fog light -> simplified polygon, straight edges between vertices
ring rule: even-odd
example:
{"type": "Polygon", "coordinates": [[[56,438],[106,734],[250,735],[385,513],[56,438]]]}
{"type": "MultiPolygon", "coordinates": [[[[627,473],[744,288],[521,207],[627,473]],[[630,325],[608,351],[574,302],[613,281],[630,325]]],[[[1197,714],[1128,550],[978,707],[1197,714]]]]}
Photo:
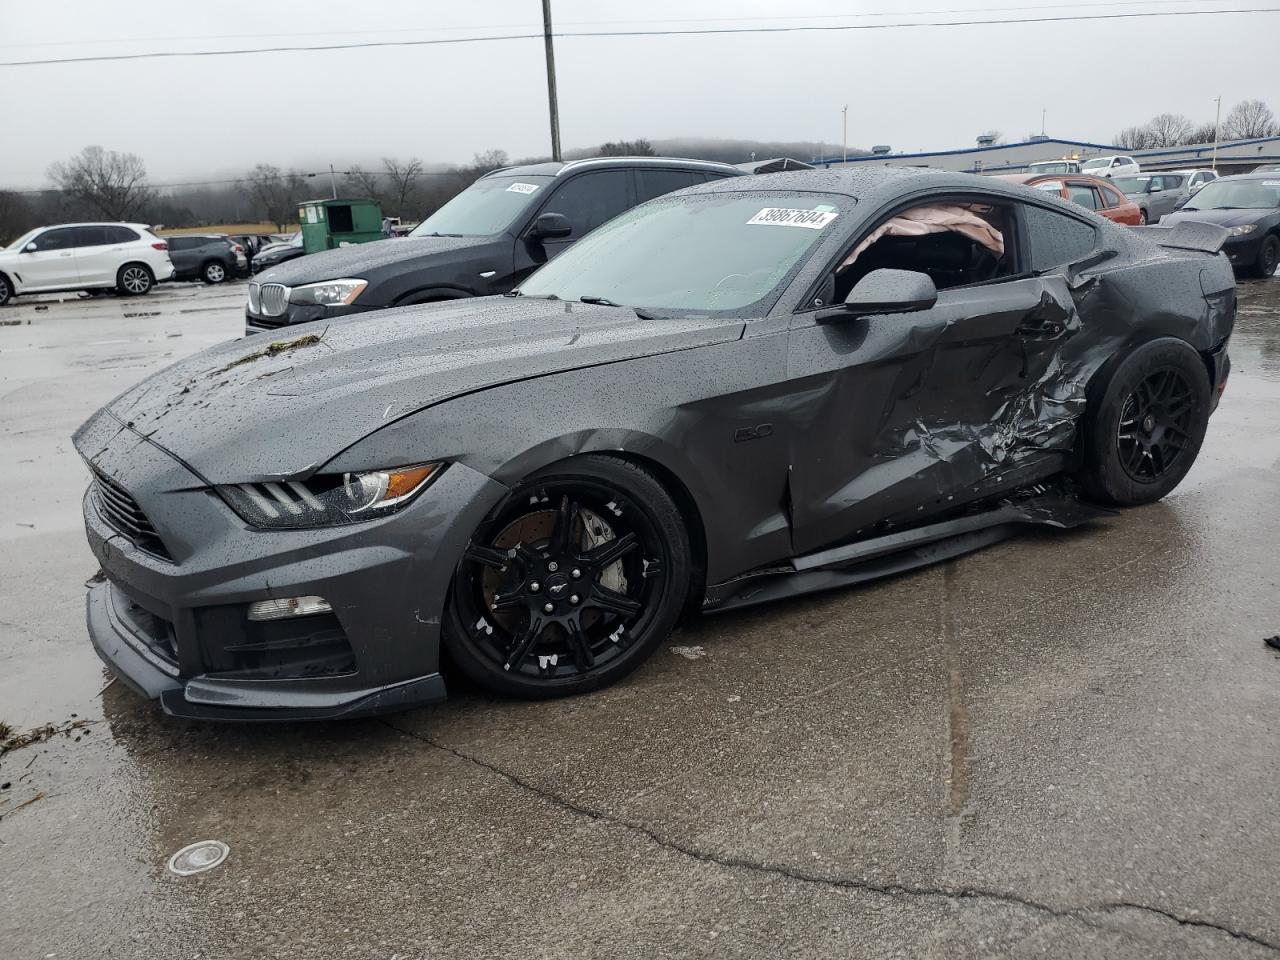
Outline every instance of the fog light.
{"type": "Polygon", "coordinates": [[[252,621],[267,621],[332,612],[332,606],[320,596],[304,596],[298,597],[268,600],[252,603],[248,609],[248,619],[252,621]]]}

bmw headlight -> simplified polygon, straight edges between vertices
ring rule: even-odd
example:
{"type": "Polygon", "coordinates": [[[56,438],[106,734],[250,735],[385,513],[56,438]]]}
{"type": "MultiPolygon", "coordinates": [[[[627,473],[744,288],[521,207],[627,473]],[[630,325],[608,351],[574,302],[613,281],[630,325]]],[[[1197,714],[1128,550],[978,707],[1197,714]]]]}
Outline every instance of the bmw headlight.
{"type": "Polygon", "coordinates": [[[352,304],[367,286],[367,281],[361,279],[345,278],[303,285],[291,288],[289,295],[289,301],[294,304],[327,306],[352,304]]]}
{"type": "Polygon", "coordinates": [[[1256,229],[1257,224],[1245,224],[1230,228],[1230,236],[1239,236],[1248,234],[1252,232],[1256,229]]]}
{"type": "Polygon", "coordinates": [[[387,515],[411,501],[441,470],[444,464],[429,463],[383,470],[315,476],[305,481],[274,481],[221,485],[216,488],[218,493],[239,516],[254,526],[280,529],[335,525],[361,521],[387,515]]]}

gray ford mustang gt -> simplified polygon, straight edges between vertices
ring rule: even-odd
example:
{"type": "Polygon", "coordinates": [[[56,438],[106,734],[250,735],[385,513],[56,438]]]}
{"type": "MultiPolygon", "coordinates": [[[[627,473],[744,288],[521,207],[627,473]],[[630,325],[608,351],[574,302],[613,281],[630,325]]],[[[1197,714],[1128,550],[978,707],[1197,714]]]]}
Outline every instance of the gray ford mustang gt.
{"type": "Polygon", "coordinates": [[[93,477],[83,503],[88,539],[104,573],[90,584],[86,614],[92,644],[113,671],[172,715],[232,719],[328,718],[398,709],[444,698],[441,662],[508,696],[549,697],[596,689],[633,671],[691,611],[725,609],[866,580],[975,550],[1032,523],[1064,528],[1168,494],[1191,468],[1227,377],[1236,293],[1220,227],[1198,224],[1130,231],[1047,194],[970,175],[882,167],[858,172],[802,171],[708,183],[642,205],[605,224],[507,295],[306,324],[268,345],[260,338],[217,346],[152,376],[99,411],[74,436],[93,477]]]}

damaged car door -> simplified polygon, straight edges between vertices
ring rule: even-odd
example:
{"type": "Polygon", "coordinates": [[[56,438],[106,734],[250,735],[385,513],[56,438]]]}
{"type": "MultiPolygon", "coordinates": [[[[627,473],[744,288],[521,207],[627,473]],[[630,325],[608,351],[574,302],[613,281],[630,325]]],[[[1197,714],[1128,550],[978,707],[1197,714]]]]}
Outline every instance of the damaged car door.
{"type": "MultiPolygon", "coordinates": [[[[1059,470],[1074,438],[1075,420],[1083,408],[1083,392],[1063,366],[1063,350],[1080,326],[1068,283],[1061,272],[1032,273],[1034,223],[1015,202],[999,204],[969,204],[996,225],[1003,249],[998,256],[956,228],[912,236],[919,225],[907,222],[904,235],[885,233],[863,250],[865,274],[848,291],[850,301],[878,269],[913,271],[931,279],[938,290],[934,304],[888,304],[884,312],[811,308],[794,316],[788,350],[788,379],[796,385],[801,424],[792,433],[793,548],[797,554],[941,514],[1000,489],[1032,482],[1059,470]]],[[[838,303],[848,258],[839,259],[822,291],[838,303]]],[[[920,210],[959,209],[950,198],[933,198],[889,219],[920,210]]],[[[1062,254],[1088,252],[1093,241],[1079,237],[1062,254]]]]}

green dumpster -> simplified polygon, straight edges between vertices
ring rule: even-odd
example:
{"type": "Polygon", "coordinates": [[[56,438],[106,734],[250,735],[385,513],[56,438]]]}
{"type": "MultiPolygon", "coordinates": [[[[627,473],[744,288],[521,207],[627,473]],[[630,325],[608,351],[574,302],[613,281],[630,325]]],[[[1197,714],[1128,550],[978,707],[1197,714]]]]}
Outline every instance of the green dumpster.
{"type": "Polygon", "coordinates": [[[323,199],[303,202],[299,207],[299,221],[301,225],[304,250],[308,253],[382,239],[382,214],[380,204],[372,199],[323,199]]]}

